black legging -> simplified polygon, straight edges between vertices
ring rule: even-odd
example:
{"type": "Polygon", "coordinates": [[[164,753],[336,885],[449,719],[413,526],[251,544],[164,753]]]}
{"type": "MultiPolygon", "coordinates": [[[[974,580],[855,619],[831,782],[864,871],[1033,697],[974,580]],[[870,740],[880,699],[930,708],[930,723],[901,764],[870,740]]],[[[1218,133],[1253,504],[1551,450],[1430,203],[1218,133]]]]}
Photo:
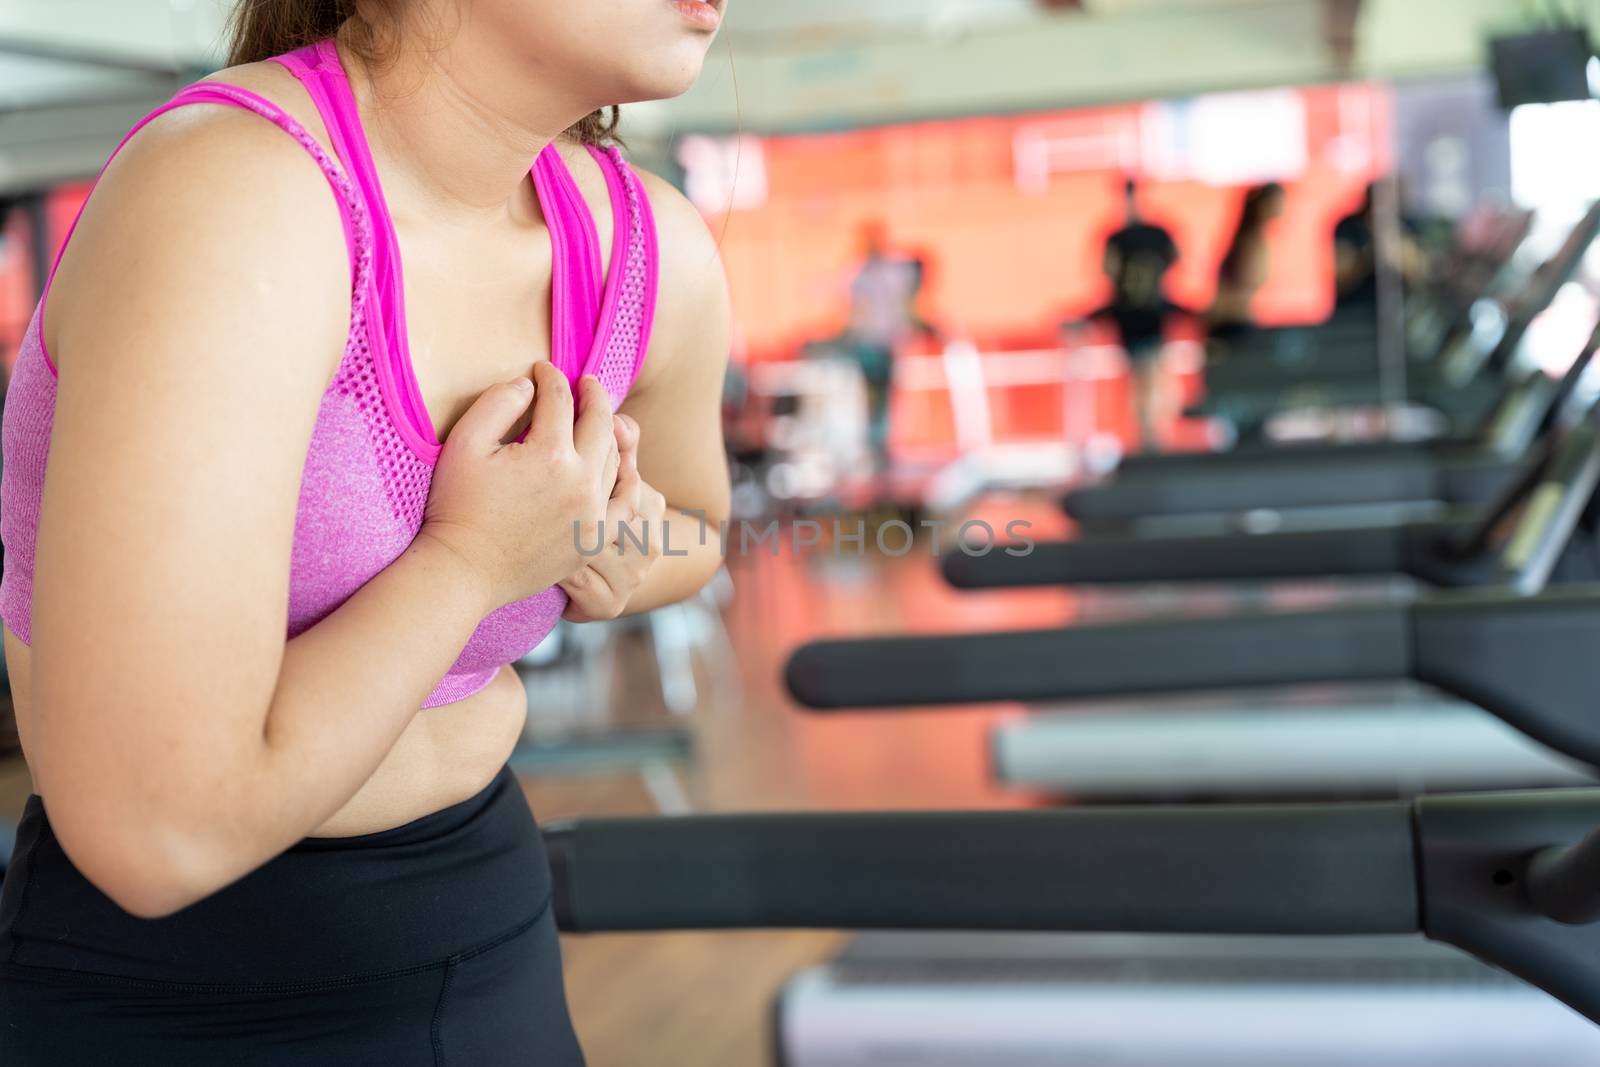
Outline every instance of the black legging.
{"type": "Polygon", "coordinates": [[[307,840],[231,886],[165,920],[132,918],[86,881],[61,850],[37,796],[28,801],[10,870],[0,890],[0,1063],[8,1067],[177,1064],[416,1067],[446,1065],[581,1067],[583,1059],[567,1014],[547,857],[524,796],[508,769],[477,797],[393,830],[352,838],[307,840]]]}

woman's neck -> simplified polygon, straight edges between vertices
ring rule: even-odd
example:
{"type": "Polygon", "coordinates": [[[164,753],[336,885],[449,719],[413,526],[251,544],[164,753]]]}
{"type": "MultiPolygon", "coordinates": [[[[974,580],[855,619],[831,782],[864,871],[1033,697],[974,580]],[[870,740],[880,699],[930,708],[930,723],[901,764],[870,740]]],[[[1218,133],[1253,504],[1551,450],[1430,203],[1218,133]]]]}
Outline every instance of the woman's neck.
{"type": "Polygon", "coordinates": [[[507,218],[523,223],[537,218],[528,175],[538,153],[594,108],[564,91],[547,70],[516,64],[502,50],[467,39],[464,31],[455,42],[437,49],[409,41],[391,62],[376,68],[354,59],[341,47],[372,147],[385,177],[385,192],[393,207],[426,213],[431,221],[457,221],[464,224],[507,218]]]}

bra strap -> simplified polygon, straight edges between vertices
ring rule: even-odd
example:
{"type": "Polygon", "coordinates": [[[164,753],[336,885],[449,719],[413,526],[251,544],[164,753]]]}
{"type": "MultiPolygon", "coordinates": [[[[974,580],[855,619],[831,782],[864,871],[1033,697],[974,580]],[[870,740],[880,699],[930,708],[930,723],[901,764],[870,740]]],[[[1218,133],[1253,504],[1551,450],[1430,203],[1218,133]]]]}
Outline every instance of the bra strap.
{"type": "MultiPolygon", "coordinates": [[[[345,233],[352,273],[352,292],[358,296],[363,292],[371,261],[371,238],[370,221],[363,202],[346,173],[298,121],[273,102],[247,89],[225,83],[205,81],[186,86],[168,101],[145,116],[122,138],[96,179],[96,186],[119,152],[143,129],[160,116],[182,107],[199,104],[230,106],[250,111],[273,123],[290,135],[316,160],[335,196],[345,233]]],[[[66,251],[87,207],[87,196],[60,244],[41,294],[41,308],[47,302],[51,287],[66,251]]]]}

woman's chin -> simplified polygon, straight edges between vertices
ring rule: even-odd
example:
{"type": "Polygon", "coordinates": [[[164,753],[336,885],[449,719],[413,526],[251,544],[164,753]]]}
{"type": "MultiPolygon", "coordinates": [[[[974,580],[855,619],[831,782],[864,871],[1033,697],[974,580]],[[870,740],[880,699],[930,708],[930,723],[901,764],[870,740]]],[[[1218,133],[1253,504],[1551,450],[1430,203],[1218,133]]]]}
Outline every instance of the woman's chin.
{"type": "Polygon", "coordinates": [[[683,95],[693,87],[701,75],[704,55],[696,54],[680,64],[658,66],[650,71],[635,72],[621,88],[622,92],[613,98],[622,103],[670,99],[683,95]]]}

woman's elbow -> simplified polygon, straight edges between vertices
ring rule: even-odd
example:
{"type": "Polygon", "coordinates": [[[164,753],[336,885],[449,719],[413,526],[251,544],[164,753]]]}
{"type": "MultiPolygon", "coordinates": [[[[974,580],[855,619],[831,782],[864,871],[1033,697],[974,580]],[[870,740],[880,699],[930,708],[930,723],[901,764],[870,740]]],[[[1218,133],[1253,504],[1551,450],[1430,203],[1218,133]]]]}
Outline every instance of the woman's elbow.
{"type": "Polygon", "coordinates": [[[164,919],[210,896],[231,881],[227,862],[213,843],[203,842],[194,832],[160,816],[140,817],[104,804],[46,804],[52,831],[63,851],[87,881],[128,914],[142,919],[164,919]]]}
{"type": "Polygon", "coordinates": [[[700,532],[700,536],[684,555],[688,557],[682,598],[686,599],[697,594],[712,581],[725,565],[728,546],[724,543],[730,532],[728,516],[724,514],[709,516],[700,532]]]}
{"type": "Polygon", "coordinates": [[[97,887],[118,907],[135,918],[154,921],[169,918],[205,898],[210,893],[195,893],[169,879],[156,877],[133,880],[111,881],[97,887]]]}

